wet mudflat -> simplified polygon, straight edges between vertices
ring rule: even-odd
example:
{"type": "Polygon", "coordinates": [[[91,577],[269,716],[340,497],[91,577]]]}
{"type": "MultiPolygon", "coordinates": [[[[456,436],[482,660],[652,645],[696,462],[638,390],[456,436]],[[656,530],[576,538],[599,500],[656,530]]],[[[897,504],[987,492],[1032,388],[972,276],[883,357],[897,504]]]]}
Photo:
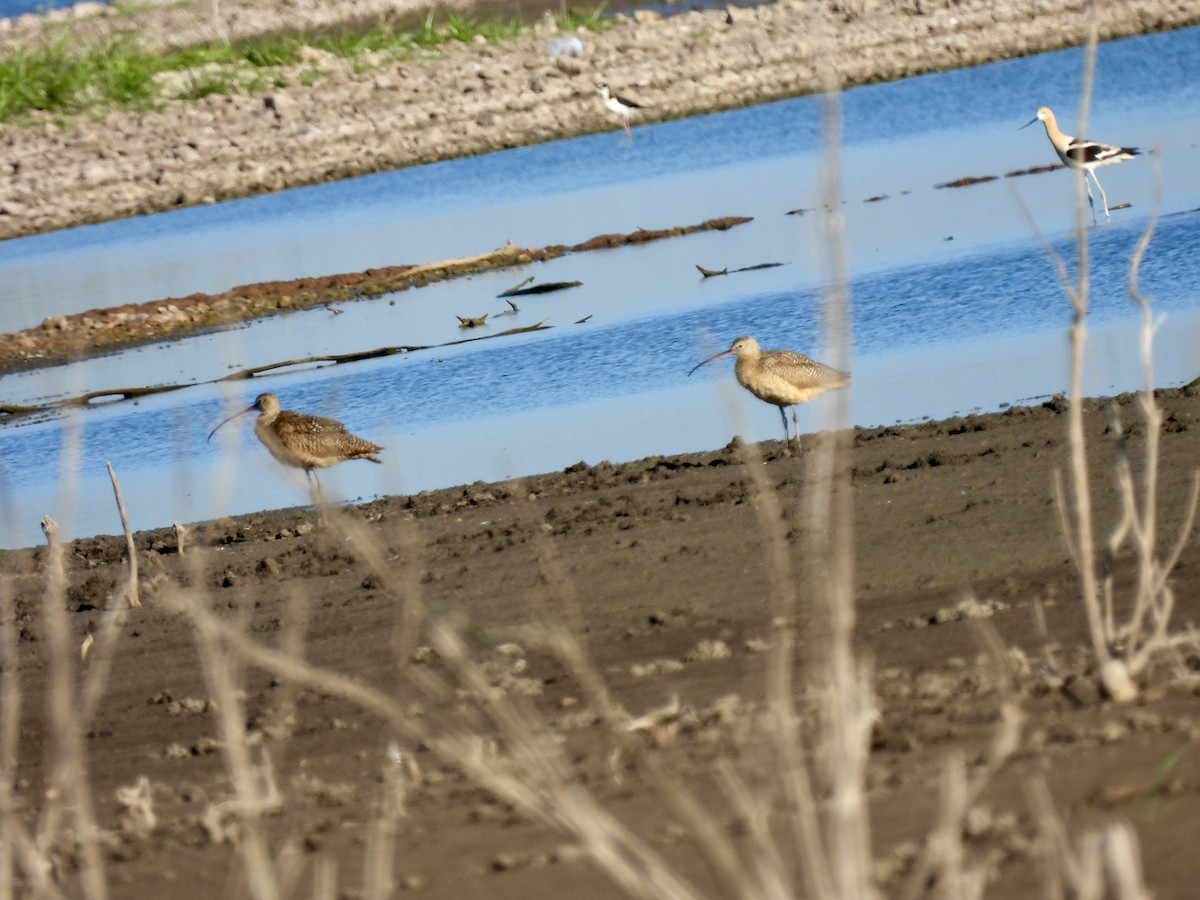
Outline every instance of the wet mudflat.
{"type": "MultiPolygon", "coordinates": [[[[630,759],[613,768],[616,739],[598,720],[578,682],[535,638],[532,625],[546,615],[575,631],[621,707],[633,718],[679,701],[687,708],[644,735],[649,753],[696,787],[716,824],[739,835],[738,817],[713,782],[715,760],[732,757],[751,784],[771,784],[759,733],[767,645],[777,638],[768,601],[772,575],[747,464],[732,448],[392,498],[345,510],[385,547],[389,577],[382,578],[358,556],[346,528],[309,512],[257,513],[190,531],[182,555],[170,528],[138,535],[142,608],[124,614],[110,684],[86,739],[89,775],[105,837],[104,866],[114,897],[234,895],[245,890],[235,851],[211,824],[232,793],[188,618],[169,609],[176,584],[188,584],[256,641],[275,646],[303,622],[309,660],[388,691],[399,665],[416,664],[449,679],[421,633],[401,640],[413,655],[398,661],[394,637],[408,597],[420,596],[434,616],[466,617],[470,645],[497,690],[533,705],[568,752],[574,774],[647,843],[710,896],[722,893],[681,822],[656,793],[660,786],[630,759]],[[158,823],[146,832],[111,798],[145,775],[158,823]]],[[[1192,896],[1192,866],[1182,848],[1195,840],[1200,703],[1189,688],[1148,679],[1148,696],[1134,707],[1104,703],[1082,678],[1069,690],[1061,677],[1088,673],[1076,579],[1057,529],[1052,474],[1064,465],[1065,407],[1052,403],[996,414],[856,432],[852,452],[859,649],[874,662],[880,708],[868,776],[874,852],[885,894],[896,895],[936,814],[938,786],[951,756],[963,753],[972,772],[993,737],[1003,697],[1017,697],[1024,717],[1020,749],[979,798],[968,853],[991,863],[993,897],[1032,890],[1048,839],[1038,832],[1026,795],[1032,776],[1042,771],[1070,829],[1120,815],[1134,823],[1149,884],[1160,899],[1192,896]],[[1020,649],[1002,676],[982,651],[980,618],[995,626],[1005,646],[1020,649]]],[[[273,852],[296,848],[281,868],[307,885],[319,866],[336,863],[338,888],[355,894],[363,883],[363,858],[395,757],[412,760],[388,862],[396,882],[428,897],[521,897],[548,892],[614,897],[614,884],[564,837],[501,804],[425,747],[409,743],[354,704],[250,670],[244,681],[247,727],[257,754],[269,755],[282,804],[264,819],[273,852]]],[[[40,612],[46,552],[4,553],[16,604],[24,723],[20,748],[19,797],[42,797],[52,739],[43,719],[47,643],[40,612]]],[[[100,537],[68,545],[66,599],[73,642],[103,628],[103,599],[127,577],[123,540],[100,537]]],[[[1193,388],[1163,393],[1162,528],[1177,529],[1195,464],[1200,395],[1193,388]]],[[[801,574],[806,463],[768,442],[764,471],[782,501],[789,556],[801,574]]],[[[1108,403],[1095,403],[1087,416],[1099,522],[1114,521],[1108,403]]],[[[489,732],[467,692],[409,698],[423,721],[489,732]]],[[[1173,579],[1181,624],[1200,613],[1200,556],[1191,540],[1173,579]]],[[[801,612],[800,666],[808,665],[821,641],[810,612],[801,612]]],[[[1136,458],[1142,445],[1133,401],[1118,403],[1136,458]]]]}

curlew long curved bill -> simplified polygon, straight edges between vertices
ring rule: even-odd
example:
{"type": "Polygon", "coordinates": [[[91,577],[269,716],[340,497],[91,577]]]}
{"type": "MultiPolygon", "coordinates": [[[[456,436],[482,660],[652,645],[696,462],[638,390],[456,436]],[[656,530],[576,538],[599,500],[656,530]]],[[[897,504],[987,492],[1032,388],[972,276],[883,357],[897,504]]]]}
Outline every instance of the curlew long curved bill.
{"type": "Polygon", "coordinates": [[[715,354],[700,362],[689,371],[688,376],[689,376],[701,367],[709,363],[718,359],[734,355],[734,351],[730,349],[715,354]]]}
{"type": "Polygon", "coordinates": [[[258,409],[255,405],[251,405],[251,406],[229,416],[223,420],[212,430],[208,436],[207,441],[211,441],[211,439],[218,429],[234,419],[258,409]]]}

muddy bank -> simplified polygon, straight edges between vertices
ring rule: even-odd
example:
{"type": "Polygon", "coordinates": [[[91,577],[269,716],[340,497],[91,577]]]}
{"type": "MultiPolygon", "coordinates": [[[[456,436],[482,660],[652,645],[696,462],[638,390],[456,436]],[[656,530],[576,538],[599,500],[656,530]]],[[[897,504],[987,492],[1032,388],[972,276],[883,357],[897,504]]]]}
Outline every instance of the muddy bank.
{"type": "MultiPolygon", "coordinates": [[[[244,875],[220,704],[239,702],[252,758],[274,785],[261,819],[277,876],[302,897],[333,867],[340,896],[364,896],[369,855],[382,847],[386,874],[413,896],[444,898],[615,897],[621,892],[578,842],[484,790],[459,766],[340,696],[251,668],[236,680],[237,700],[217,700],[197,650],[197,633],[172,600],[187,589],[220,619],[266,648],[297,647],[315,664],[401,698],[413,724],[433,735],[468,733],[496,768],[508,770],[509,748],[486,717],[486,690],[537,711],[540,735],[563,749],[570,777],[705,896],[732,896],[695,841],[696,828],[662,797],[664,771],[698,791],[704,813],[747,854],[757,844],[736,804],[721,790],[723,766],[734,766],[776,822],[783,813],[763,731],[766,660],[779,632],[770,601],[778,571],[750,467],[737,450],[585,466],[537,477],[379,500],[324,521],[310,510],[259,513],[190,527],[183,540],[169,528],[136,536],[141,607],[113,619],[102,611],[127,578],[124,540],[103,536],[66,545],[63,608],[72,658],[93,637],[78,683],[91,684],[108,621],[116,622],[114,666],[82,742],[101,832],[100,863],[112,897],[171,896],[182,900],[239,895],[244,875]],[[547,616],[578,635],[635,735],[636,747],[605,725],[595,698],[538,634],[547,616]],[[462,684],[430,644],[435,622],[459,628],[487,686],[462,684]],[[354,526],[365,529],[380,549],[372,562],[350,538],[354,526]],[[154,822],[126,798],[143,777],[154,822]],[[430,615],[415,631],[406,603],[417,596],[430,615]],[[378,824],[392,800],[403,805],[384,833],[378,824]]],[[[937,818],[937,799],[948,765],[961,759],[972,778],[983,772],[1007,701],[1020,709],[1019,741],[972,803],[962,852],[987,875],[989,897],[1038,896],[1041,872],[1060,852],[1029,801],[1031,787],[1043,776],[1070,833],[1119,817],[1136,828],[1145,875],[1158,900],[1183,900],[1194,895],[1194,866],[1184,849],[1200,838],[1200,758],[1187,750],[1200,740],[1200,702],[1191,683],[1144,672],[1137,705],[1107,704],[1095,689],[1076,576],[1059,532],[1053,474],[1065,465],[1065,405],[1058,399],[1036,407],[910,426],[855,431],[851,456],[858,650],[872,662],[879,710],[866,778],[875,876],[884,896],[901,896],[937,818]],[[1005,650],[1002,664],[987,655],[978,624],[993,624],[1005,650]]],[[[14,798],[21,820],[33,828],[47,808],[56,737],[48,715],[50,635],[45,614],[47,550],[0,552],[0,567],[15,608],[17,673],[23,702],[14,798]]],[[[819,657],[822,635],[807,588],[821,566],[803,551],[809,535],[801,507],[811,485],[804,461],[767,442],[759,469],[782,503],[783,554],[800,588],[798,671],[819,657]]],[[[1159,393],[1165,416],[1159,522],[1165,546],[1176,540],[1194,474],[1200,393],[1193,387],[1159,393]]],[[[1086,417],[1098,523],[1104,535],[1117,520],[1109,402],[1091,402],[1086,417]]],[[[1200,616],[1200,548],[1192,535],[1171,578],[1179,628],[1200,616]]],[[[1117,401],[1136,463],[1145,447],[1134,397],[1117,401]]],[[[805,740],[819,759],[814,695],[797,690],[805,740]]],[[[1125,546],[1113,556],[1121,611],[1131,583],[1134,553],[1125,546]]],[[[54,855],[54,878],[68,891],[78,883],[80,856],[54,855]]],[[[1181,647],[1183,667],[1200,667],[1200,655],[1181,647]]]]}
{"type": "MultiPolygon", "coordinates": [[[[0,334],[0,374],[49,366],[138,346],[215,331],[242,322],[360,299],[369,299],[483,271],[519,267],[569,254],[649,242],[705,231],[724,231],[752,220],[746,217],[728,216],[668,229],[642,229],[626,234],[603,234],[573,245],[551,245],[539,248],[520,248],[514,244],[472,257],[413,265],[388,266],[359,272],[241,285],[215,295],[201,293],[47,318],[41,325],[15,333],[0,334]]],[[[0,414],[19,414],[33,409],[0,405],[0,414]]],[[[414,345],[387,349],[397,352],[428,348],[414,345]]]]}
{"type": "MultiPolygon", "coordinates": [[[[97,122],[84,115],[61,123],[56,116],[35,127],[3,126],[0,137],[6,163],[0,173],[0,238],[233,198],[614,128],[592,87],[600,77],[649,106],[640,121],[670,119],[812,92],[821,85],[819,66],[828,63],[843,86],[969,65],[1081,43],[1087,36],[1093,5],[1082,0],[1023,0],[1002,4],[915,0],[822,6],[818,14],[803,0],[782,0],[753,10],[696,11],[666,18],[640,14],[601,34],[581,33],[582,55],[550,58],[546,46],[553,32],[545,29],[500,45],[454,45],[427,59],[391,63],[363,72],[347,61],[317,53],[300,66],[275,73],[281,87],[258,93],[208,97],[149,114],[113,112],[97,122]]],[[[1094,4],[1101,39],[1180,27],[1200,21],[1200,7],[1183,0],[1137,0],[1120,4],[1094,4]]],[[[203,22],[207,3],[132,12],[131,25],[140,29],[144,14],[150,36],[185,32],[180,16],[203,22]]],[[[266,8],[286,24],[292,3],[266,8]]],[[[250,15],[251,4],[229,5],[228,16],[250,15]]],[[[352,4],[335,8],[370,13],[376,6],[352,4]]]]}

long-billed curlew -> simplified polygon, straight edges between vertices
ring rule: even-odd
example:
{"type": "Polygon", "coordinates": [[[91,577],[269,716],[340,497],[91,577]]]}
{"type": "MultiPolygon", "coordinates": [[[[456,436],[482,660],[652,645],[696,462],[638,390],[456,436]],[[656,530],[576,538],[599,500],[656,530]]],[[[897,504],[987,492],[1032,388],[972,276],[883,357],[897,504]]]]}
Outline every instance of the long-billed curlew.
{"type": "MultiPolygon", "coordinates": [[[[785,408],[806,402],[827,391],[846,387],[849,382],[849,375],[796,352],[787,350],[762,350],[754,337],[742,336],[734,340],[729,350],[715,354],[693,367],[688,376],[705,364],[724,357],[736,356],[735,374],[739,383],[759,399],[779,407],[785,431],[785,444],[789,439],[785,408]]],[[[793,421],[798,439],[798,417],[793,407],[793,421]]]]}
{"type": "Polygon", "coordinates": [[[319,486],[314,469],[328,467],[353,459],[364,459],[381,464],[376,454],[384,448],[349,433],[343,424],[333,419],[281,409],[278,399],[273,393],[263,393],[258,396],[252,405],[228,417],[216,426],[209,435],[209,441],[220,427],[238,417],[254,411],[260,412],[255,424],[255,434],[273,456],[283,464],[304,470],[307,476],[319,486]]]}
{"type": "Polygon", "coordinates": [[[1071,169],[1083,171],[1093,222],[1096,222],[1093,196],[1086,176],[1090,174],[1101,194],[1107,222],[1110,218],[1106,195],[1095,173],[1096,168],[1132,159],[1140,153],[1139,149],[1108,145],[1073,137],[1062,132],[1057,123],[1055,115],[1049,107],[1043,106],[1038,109],[1034,119],[1020,127],[1025,128],[1040,120],[1044,124],[1047,135],[1061,161],[1071,169]]]}
{"type": "Polygon", "coordinates": [[[625,97],[612,93],[608,85],[602,82],[596,82],[596,90],[606,108],[620,118],[627,137],[631,138],[631,131],[629,125],[629,119],[631,114],[638,110],[645,109],[643,105],[625,97]]]}

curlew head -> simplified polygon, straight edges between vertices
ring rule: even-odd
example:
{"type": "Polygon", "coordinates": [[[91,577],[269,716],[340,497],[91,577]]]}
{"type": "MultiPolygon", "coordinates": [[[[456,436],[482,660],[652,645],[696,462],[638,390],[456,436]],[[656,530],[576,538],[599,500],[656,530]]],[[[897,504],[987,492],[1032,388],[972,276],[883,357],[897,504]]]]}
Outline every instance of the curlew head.
{"type": "Polygon", "coordinates": [[[1018,129],[1021,130],[1028,127],[1036,122],[1040,121],[1050,126],[1056,127],[1056,120],[1053,112],[1048,106],[1043,106],[1038,109],[1034,118],[1018,129]]]}
{"type": "Polygon", "coordinates": [[[278,413],[280,409],[278,398],[272,393],[261,393],[255,400],[253,404],[221,421],[210,433],[208,437],[209,442],[219,428],[236,418],[251,412],[257,411],[264,415],[273,415],[278,413]]]}
{"type": "Polygon", "coordinates": [[[760,346],[755,339],[749,336],[742,336],[734,340],[730,349],[715,354],[700,362],[688,372],[689,376],[700,367],[718,359],[730,356],[735,356],[739,359],[757,359],[761,354],[760,346]]]}

